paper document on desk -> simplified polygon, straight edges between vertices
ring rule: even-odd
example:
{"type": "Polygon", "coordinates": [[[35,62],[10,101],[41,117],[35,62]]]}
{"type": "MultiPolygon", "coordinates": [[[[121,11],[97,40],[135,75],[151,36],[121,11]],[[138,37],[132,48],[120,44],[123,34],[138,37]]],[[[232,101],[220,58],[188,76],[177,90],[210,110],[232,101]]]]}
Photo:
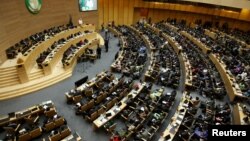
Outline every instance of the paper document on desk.
{"type": "Polygon", "coordinates": [[[187,108],[188,106],[188,104],[183,104],[182,106],[187,108]]]}
{"type": "Polygon", "coordinates": [[[102,122],[106,122],[108,120],[104,117],[99,120],[102,122]]]}
{"type": "Polygon", "coordinates": [[[181,120],[176,120],[176,123],[180,125],[181,125],[181,120]]]}
{"type": "Polygon", "coordinates": [[[184,115],[178,115],[178,118],[176,119],[183,119],[184,117],[184,115]]]}

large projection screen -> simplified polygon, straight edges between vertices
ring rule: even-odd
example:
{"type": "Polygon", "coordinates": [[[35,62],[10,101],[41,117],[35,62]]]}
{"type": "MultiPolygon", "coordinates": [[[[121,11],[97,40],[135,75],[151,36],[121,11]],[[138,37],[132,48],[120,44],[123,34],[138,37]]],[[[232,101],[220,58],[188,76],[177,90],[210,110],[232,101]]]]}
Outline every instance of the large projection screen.
{"type": "Polygon", "coordinates": [[[79,0],[79,5],[80,11],[92,11],[97,10],[97,0],[79,0]]]}

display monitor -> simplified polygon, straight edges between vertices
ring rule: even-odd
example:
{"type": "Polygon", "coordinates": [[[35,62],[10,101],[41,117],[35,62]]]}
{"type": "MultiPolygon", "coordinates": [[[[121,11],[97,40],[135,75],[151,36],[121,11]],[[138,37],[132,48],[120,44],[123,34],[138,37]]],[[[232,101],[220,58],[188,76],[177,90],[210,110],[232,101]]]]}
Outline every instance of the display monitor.
{"type": "Polygon", "coordinates": [[[92,11],[97,10],[97,0],[79,0],[79,5],[80,11],[92,11]]]}

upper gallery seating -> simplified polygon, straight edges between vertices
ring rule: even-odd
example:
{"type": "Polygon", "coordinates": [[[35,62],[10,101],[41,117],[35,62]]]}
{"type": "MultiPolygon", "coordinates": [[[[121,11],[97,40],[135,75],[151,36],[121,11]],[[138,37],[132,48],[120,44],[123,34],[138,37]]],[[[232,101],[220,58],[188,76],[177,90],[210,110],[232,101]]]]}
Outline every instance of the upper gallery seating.
{"type": "Polygon", "coordinates": [[[37,44],[46,40],[47,39],[49,39],[57,34],[61,32],[75,27],[71,26],[68,26],[62,25],[61,26],[55,27],[49,28],[51,29],[46,29],[42,32],[36,33],[22,40],[18,43],[11,47],[6,50],[7,57],[8,59],[12,59],[16,57],[18,53],[22,53],[24,55],[29,49],[37,44]]]}

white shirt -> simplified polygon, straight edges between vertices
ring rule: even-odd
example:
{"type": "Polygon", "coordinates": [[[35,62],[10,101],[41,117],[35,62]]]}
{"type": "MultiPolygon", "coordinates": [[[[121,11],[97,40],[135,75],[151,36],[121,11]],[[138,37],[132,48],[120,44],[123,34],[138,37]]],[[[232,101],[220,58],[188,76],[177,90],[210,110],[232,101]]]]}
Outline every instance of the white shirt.
{"type": "Polygon", "coordinates": [[[82,19],[78,19],[80,20],[78,21],[79,25],[82,25],[83,23],[82,19]]]}

